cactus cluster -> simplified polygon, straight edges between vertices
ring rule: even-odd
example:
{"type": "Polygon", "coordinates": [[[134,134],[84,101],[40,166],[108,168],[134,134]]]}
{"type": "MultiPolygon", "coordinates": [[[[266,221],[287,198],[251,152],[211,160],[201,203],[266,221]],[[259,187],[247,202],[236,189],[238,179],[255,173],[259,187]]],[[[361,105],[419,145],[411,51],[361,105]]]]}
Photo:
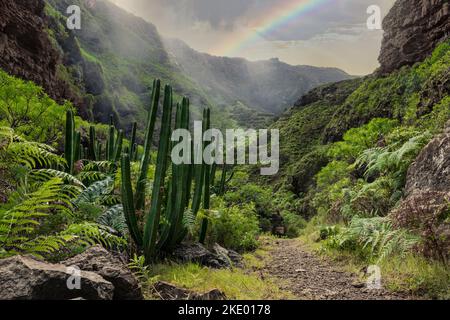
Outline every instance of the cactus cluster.
{"type": "Polygon", "coordinates": [[[75,123],[74,114],[72,110],[68,110],[66,114],[66,123],[65,146],[64,154],[67,165],[66,170],[70,174],[74,173],[75,168],[75,164],[81,157],[82,148],[81,141],[81,134],[75,130],[75,123]]]}
{"type": "MultiPolygon", "coordinates": [[[[158,251],[168,251],[181,242],[187,234],[187,230],[184,224],[184,215],[189,210],[194,216],[198,213],[203,197],[203,207],[208,210],[209,206],[211,168],[202,161],[202,164],[194,164],[194,160],[189,164],[176,164],[171,161],[170,153],[172,149],[171,135],[174,129],[189,129],[190,121],[190,106],[189,99],[183,98],[182,102],[173,107],[173,95],[171,86],[165,86],[162,108],[161,131],[158,146],[155,173],[149,207],[146,209],[146,190],[148,179],[148,170],[150,165],[151,151],[154,134],[156,118],[159,109],[161,84],[159,80],[154,81],[152,96],[152,103],[146,126],[144,152],[140,161],[140,167],[134,193],[131,178],[130,163],[135,156],[133,148],[122,154],[121,165],[122,174],[121,179],[122,199],[126,221],[132,237],[138,248],[143,250],[147,262],[151,262],[154,258],[158,251]],[[141,231],[137,212],[146,212],[141,231]]],[[[203,131],[210,127],[210,110],[204,110],[203,131]]],[[[205,146],[195,146],[201,152],[205,146]]],[[[132,133],[132,142],[136,133],[133,128],[132,133]]]]}
{"type": "MultiPolygon", "coordinates": [[[[67,114],[66,133],[66,158],[70,172],[74,171],[74,163],[83,157],[87,160],[98,161],[108,161],[114,164],[109,174],[114,174],[120,163],[121,173],[121,195],[125,218],[131,237],[139,251],[143,251],[147,261],[150,263],[158,252],[171,250],[185,238],[188,233],[184,217],[187,212],[196,217],[202,206],[206,214],[210,207],[211,188],[214,188],[217,165],[207,165],[202,158],[203,152],[210,142],[205,142],[195,146],[191,140],[191,147],[197,150],[190,153],[191,163],[176,164],[171,161],[171,152],[175,142],[171,142],[172,131],[179,129],[190,129],[190,103],[188,98],[183,98],[182,102],[174,107],[172,89],[168,84],[164,88],[162,108],[161,127],[157,152],[155,172],[150,200],[146,202],[152,151],[156,121],[160,106],[161,84],[160,80],[154,80],[151,105],[146,123],[143,150],[139,160],[137,140],[137,123],[132,124],[129,147],[124,148],[124,131],[115,129],[112,116],[106,140],[106,147],[97,137],[95,127],[90,126],[86,149],[81,144],[81,134],[75,131],[74,116],[70,110],[67,114]],[[131,171],[131,162],[139,162],[139,172],[134,186],[131,171]],[[194,161],[194,153],[200,154],[203,161],[194,161]]],[[[203,113],[202,134],[211,127],[210,110],[206,108],[203,113]]],[[[204,243],[208,224],[206,216],[202,222],[200,241],[204,243]]],[[[220,186],[226,182],[223,177],[220,186]]]]}

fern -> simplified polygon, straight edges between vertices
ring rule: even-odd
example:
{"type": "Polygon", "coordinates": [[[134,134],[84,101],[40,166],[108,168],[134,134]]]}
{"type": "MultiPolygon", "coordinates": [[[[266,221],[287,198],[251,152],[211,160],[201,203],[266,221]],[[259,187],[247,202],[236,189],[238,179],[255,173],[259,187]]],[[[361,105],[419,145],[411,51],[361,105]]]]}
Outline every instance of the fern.
{"type": "Polygon", "coordinates": [[[50,146],[40,143],[34,142],[30,142],[15,134],[13,129],[6,127],[0,127],[0,150],[2,151],[0,155],[0,162],[5,164],[20,164],[25,166],[30,169],[38,167],[61,167],[65,165],[65,160],[59,156],[55,154],[56,150],[50,146]]]}
{"type": "Polygon", "coordinates": [[[196,217],[190,209],[187,209],[184,213],[182,222],[184,227],[188,232],[188,233],[192,235],[194,233],[196,224],[196,217]]]}
{"type": "Polygon", "coordinates": [[[85,185],[78,179],[74,176],[63,171],[61,171],[50,169],[40,169],[38,170],[33,170],[30,172],[32,176],[39,180],[48,180],[54,177],[56,177],[61,178],[64,182],[72,184],[85,189],[85,185]]]}
{"type": "Polygon", "coordinates": [[[122,205],[117,205],[108,209],[98,218],[97,222],[102,225],[104,225],[113,229],[124,235],[128,233],[128,229],[125,218],[122,205]]]}
{"type": "Polygon", "coordinates": [[[114,181],[112,177],[109,177],[104,180],[100,181],[94,183],[82,192],[74,202],[76,206],[82,203],[101,204],[113,191],[114,185],[114,181]]]}
{"type": "Polygon", "coordinates": [[[124,238],[114,235],[109,228],[96,223],[88,222],[82,222],[84,223],[70,225],[62,234],[65,235],[74,235],[79,237],[79,238],[84,244],[89,245],[101,244],[103,246],[109,248],[113,248],[117,247],[126,246],[127,242],[124,238]]]}
{"type": "Polygon", "coordinates": [[[403,144],[395,143],[389,146],[382,148],[378,147],[366,150],[361,154],[356,163],[358,167],[365,167],[365,176],[368,178],[381,174],[385,174],[389,172],[396,176],[400,177],[404,175],[408,167],[427,142],[431,139],[432,135],[428,132],[424,132],[424,133],[414,136],[404,143],[403,144]]]}
{"type": "Polygon", "coordinates": [[[0,244],[3,250],[3,256],[7,256],[22,253],[32,254],[40,257],[44,254],[49,254],[60,248],[67,241],[73,240],[73,237],[68,235],[54,235],[44,236],[39,234],[39,230],[42,220],[46,219],[49,215],[62,215],[68,217],[72,217],[71,195],[64,191],[64,186],[61,178],[54,178],[40,185],[37,190],[29,194],[24,194],[17,204],[6,210],[0,208],[0,244]]]}
{"type": "Polygon", "coordinates": [[[411,250],[420,241],[419,238],[410,234],[406,230],[400,229],[394,229],[389,219],[384,217],[366,218],[362,218],[354,217],[348,227],[343,229],[339,234],[333,236],[329,244],[340,249],[344,249],[352,247],[359,247],[361,252],[365,253],[369,259],[376,259],[380,262],[395,254],[402,256],[411,250]]]}

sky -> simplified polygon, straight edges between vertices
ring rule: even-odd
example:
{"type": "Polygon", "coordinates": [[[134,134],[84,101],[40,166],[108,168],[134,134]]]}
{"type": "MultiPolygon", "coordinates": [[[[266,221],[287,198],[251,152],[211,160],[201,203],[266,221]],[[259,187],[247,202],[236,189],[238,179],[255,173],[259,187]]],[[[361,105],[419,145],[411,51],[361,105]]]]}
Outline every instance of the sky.
{"type": "Polygon", "coordinates": [[[293,65],[308,65],[340,68],[353,75],[363,75],[371,73],[378,67],[378,58],[383,34],[383,30],[368,30],[366,22],[370,15],[366,12],[369,6],[376,5],[380,7],[383,18],[396,0],[109,0],[154,24],[163,36],[182,39],[195,50],[219,56],[243,57],[253,61],[276,58],[293,65]]]}

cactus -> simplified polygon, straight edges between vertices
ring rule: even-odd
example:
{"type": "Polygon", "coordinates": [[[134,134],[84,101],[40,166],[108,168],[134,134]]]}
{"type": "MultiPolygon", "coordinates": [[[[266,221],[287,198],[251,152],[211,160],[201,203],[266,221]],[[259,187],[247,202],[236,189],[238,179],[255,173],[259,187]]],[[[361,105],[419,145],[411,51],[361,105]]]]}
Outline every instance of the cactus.
{"type": "Polygon", "coordinates": [[[102,144],[99,142],[98,141],[96,148],[96,155],[97,161],[101,161],[103,159],[102,156],[102,144]]]}
{"type": "Polygon", "coordinates": [[[119,130],[117,136],[117,138],[114,149],[114,156],[113,160],[114,162],[118,162],[120,159],[122,152],[123,144],[123,140],[124,134],[123,130],[119,130]]]}
{"type": "MultiPolygon", "coordinates": [[[[150,164],[151,150],[153,139],[153,133],[154,129],[159,105],[160,95],[160,89],[161,85],[160,80],[155,80],[153,84],[152,97],[152,103],[150,111],[148,115],[147,122],[145,138],[144,153],[142,157],[139,175],[136,188],[136,210],[143,210],[145,205],[145,193],[148,171],[149,166],[150,164]]],[[[163,101],[166,103],[169,101],[163,101]]],[[[164,94],[168,94],[167,92],[164,94]]]]}
{"type": "MultiPolygon", "coordinates": [[[[206,167],[204,171],[205,178],[204,179],[204,188],[203,209],[207,212],[210,208],[210,190],[211,170],[210,165],[205,165],[206,167]]],[[[199,242],[203,244],[204,244],[206,238],[206,234],[208,225],[208,220],[209,219],[205,218],[202,221],[202,226],[201,226],[199,242]]],[[[206,130],[209,130],[211,126],[210,119],[210,109],[206,109],[206,130]]],[[[208,146],[206,144],[204,147],[208,146]]]]}
{"type": "Polygon", "coordinates": [[[109,130],[108,141],[107,160],[109,161],[113,161],[115,156],[115,127],[112,125],[111,124],[109,130]]]}
{"type": "Polygon", "coordinates": [[[130,146],[130,156],[132,161],[136,161],[137,159],[137,145],[136,140],[137,126],[137,122],[134,122],[132,125],[131,135],[130,146]]]}
{"type": "MultiPolygon", "coordinates": [[[[130,143],[130,150],[123,150],[121,161],[122,174],[121,178],[122,200],[127,223],[131,236],[137,245],[139,249],[143,249],[147,264],[151,263],[159,250],[169,250],[182,241],[187,233],[187,229],[184,225],[183,217],[192,198],[192,211],[197,215],[203,198],[203,206],[207,211],[209,207],[211,166],[207,166],[202,160],[202,164],[175,164],[171,162],[170,154],[171,148],[176,143],[169,140],[173,129],[189,129],[190,119],[189,100],[185,97],[181,104],[176,106],[176,111],[174,128],[172,128],[172,88],[165,85],[160,139],[158,145],[155,174],[152,191],[150,207],[145,219],[142,232],[139,228],[137,212],[144,210],[147,175],[150,162],[150,154],[156,117],[159,108],[160,88],[160,80],[155,80],[153,88],[151,109],[147,118],[144,151],[141,159],[136,188],[136,193],[133,193],[130,169],[130,164],[135,147],[135,142],[130,143]],[[164,215],[165,224],[160,225],[161,215],[164,215]],[[166,179],[167,172],[171,168],[171,175],[166,179]],[[194,191],[191,195],[193,181],[195,184],[194,191]]],[[[204,110],[203,131],[210,127],[210,110],[204,110]]],[[[195,146],[200,153],[207,144],[195,146]]],[[[132,133],[132,142],[136,134],[133,124],[132,133]]],[[[207,226],[204,221],[204,229],[205,233],[207,226]]],[[[193,152],[191,156],[193,161],[193,152]]]]}
{"type": "Polygon", "coordinates": [[[66,114],[65,147],[64,155],[67,163],[67,169],[66,167],[68,173],[73,174],[74,170],[75,164],[81,157],[81,155],[83,148],[81,145],[81,134],[75,131],[75,124],[74,115],[72,110],[68,110],[66,114]]]}
{"type": "Polygon", "coordinates": [[[130,158],[128,154],[124,152],[121,159],[121,185],[122,203],[125,217],[128,228],[133,239],[138,247],[142,247],[142,235],[138,225],[134,203],[133,193],[131,181],[130,158]]]}
{"type": "Polygon", "coordinates": [[[158,151],[156,169],[152,194],[150,211],[147,216],[143,239],[144,245],[144,253],[147,262],[150,262],[155,253],[157,236],[159,226],[162,202],[162,195],[168,164],[169,146],[171,129],[172,107],[172,90],[170,86],[165,86],[161,132],[158,151]]]}
{"type": "Polygon", "coordinates": [[[91,126],[90,125],[89,134],[89,159],[95,161],[99,160],[98,159],[98,151],[96,145],[97,141],[96,140],[96,134],[95,127],[91,126]]]}
{"type": "MultiPolygon", "coordinates": [[[[172,177],[170,186],[171,188],[169,196],[173,207],[169,207],[170,210],[166,210],[166,217],[170,224],[163,230],[160,247],[171,248],[177,244],[179,238],[177,235],[184,234],[183,225],[183,216],[187,206],[186,200],[190,191],[190,185],[188,190],[189,174],[191,164],[182,164],[178,165],[172,164],[172,177]]],[[[181,105],[177,106],[175,129],[189,129],[189,100],[184,98],[181,105]]]]}
{"type": "MultiPolygon", "coordinates": [[[[192,212],[195,216],[198,214],[201,204],[205,174],[205,170],[206,168],[203,159],[203,155],[201,151],[204,150],[201,145],[196,145],[196,154],[199,154],[201,157],[201,164],[194,164],[194,173],[195,187],[192,204],[192,212]]],[[[203,115],[202,137],[205,131],[206,127],[206,110],[204,110],[203,115]]]]}

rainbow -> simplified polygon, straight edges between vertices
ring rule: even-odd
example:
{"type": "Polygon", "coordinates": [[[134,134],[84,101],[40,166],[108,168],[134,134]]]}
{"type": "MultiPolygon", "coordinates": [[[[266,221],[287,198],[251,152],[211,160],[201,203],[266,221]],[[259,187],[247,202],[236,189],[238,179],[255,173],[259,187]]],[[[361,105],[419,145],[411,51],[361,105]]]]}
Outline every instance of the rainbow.
{"type": "Polygon", "coordinates": [[[213,50],[217,55],[224,56],[232,56],[236,54],[241,50],[247,47],[265,35],[293,21],[306,14],[310,14],[335,0],[285,0],[282,4],[277,6],[268,8],[254,23],[256,27],[247,31],[231,37],[224,42],[217,48],[213,50]]]}

